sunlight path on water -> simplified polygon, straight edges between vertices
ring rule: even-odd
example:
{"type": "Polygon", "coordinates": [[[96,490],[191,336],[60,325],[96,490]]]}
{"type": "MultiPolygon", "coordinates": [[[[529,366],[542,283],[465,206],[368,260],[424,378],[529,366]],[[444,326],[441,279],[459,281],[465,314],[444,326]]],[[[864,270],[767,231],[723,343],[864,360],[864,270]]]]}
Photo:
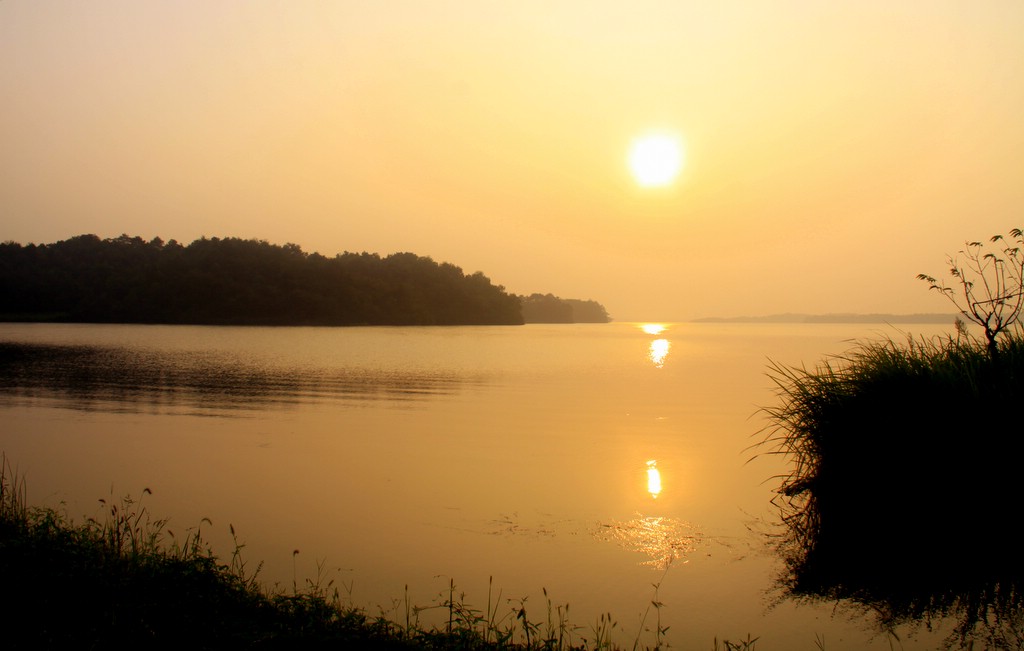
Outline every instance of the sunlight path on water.
{"type": "Polygon", "coordinates": [[[767,648],[809,648],[818,632],[826,633],[829,649],[889,648],[823,607],[768,606],[772,577],[779,569],[765,544],[772,517],[773,480],[785,468],[777,457],[759,457],[751,447],[765,423],[755,411],[775,398],[764,372],[768,361],[812,364],[824,354],[844,351],[850,338],[873,335],[873,328],[849,326],[659,324],[659,329],[627,324],[469,328],[192,328],[0,324],[0,343],[20,345],[0,383],[0,446],[23,471],[33,503],[64,504],[75,518],[96,514],[97,498],[152,489],[151,512],[170,518],[177,534],[209,517],[202,533],[224,554],[232,549],[227,525],[234,525],[252,562],[265,561],[263,580],[286,586],[325,565],[348,598],[374,612],[391,609],[408,584],[413,603],[429,604],[453,579],[474,607],[486,603],[490,576],[506,600],[530,596],[532,608],[541,607],[540,589],[572,607],[574,621],[585,627],[599,613],[612,611],[621,622],[623,639],[632,641],[655,584],[676,648],[705,648],[713,638],[760,635],[767,648]],[[54,359],[65,365],[63,372],[47,375],[54,359]]]}

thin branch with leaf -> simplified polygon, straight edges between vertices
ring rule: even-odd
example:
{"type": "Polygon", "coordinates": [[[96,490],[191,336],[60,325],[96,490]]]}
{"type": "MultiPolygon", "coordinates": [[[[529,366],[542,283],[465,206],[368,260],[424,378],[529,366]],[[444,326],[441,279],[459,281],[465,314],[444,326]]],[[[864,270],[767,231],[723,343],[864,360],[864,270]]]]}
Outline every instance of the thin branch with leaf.
{"type": "Polygon", "coordinates": [[[1019,227],[1009,230],[1009,240],[1001,235],[992,236],[987,244],[977,241],[967,242],[964,249],[947,259],[953,281],[952,286],[927,274],[918,274],[917,278],[929,284],[929,288],[941,293],[956,306],[962,316],[984,329],[989,354],[993,359],[998,356],[997,336],[1018,324],[1024,305],[1024,233],[1019,227]]]}

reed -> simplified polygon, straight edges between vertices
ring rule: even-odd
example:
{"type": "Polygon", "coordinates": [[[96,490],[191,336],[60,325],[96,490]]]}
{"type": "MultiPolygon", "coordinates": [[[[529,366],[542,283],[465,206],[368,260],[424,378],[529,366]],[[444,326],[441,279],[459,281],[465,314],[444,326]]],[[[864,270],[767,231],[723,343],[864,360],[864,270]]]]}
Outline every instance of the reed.
{"type": "Polygon", "coordinates": [[[788,568],[781,582],[787,596],[855,602],[877,614],[884,628],[950,616],[957,618],[957,634],[962,642],[975,635],[990,635],[993,623],[1008,623],[1021,615],[1024,568],[1014,531],[1024,488],[1020,483],[1018,466],[1024,446],[1020,428],[1020,407],[1024,393],[1024,337],[1019,330],[1000,341],[998,356],[990,355],[985,344],[959,328],[956,336],[861,343],[845,355],[827,359],[812,369],[771,364],[769,374],[778,388],[779,405],[763,409],[771,424],[763,431],[762,451],[787,457],[791,471],[780,479],[777,501],[786,528],[780,546],[788,568]]]}

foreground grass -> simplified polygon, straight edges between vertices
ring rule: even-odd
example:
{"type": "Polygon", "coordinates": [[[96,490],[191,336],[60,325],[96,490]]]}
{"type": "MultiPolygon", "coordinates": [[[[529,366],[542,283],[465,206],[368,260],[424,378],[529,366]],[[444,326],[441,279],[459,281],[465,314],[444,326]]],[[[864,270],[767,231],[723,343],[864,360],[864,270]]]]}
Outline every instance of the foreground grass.
{"type": "Polygon", "coordinates": [[[342,609],[323,586],[313,585],[305,593],[269,594],[262,591],[237,552],[226,565],[214,556],[196,529],[179,542],[167,533],[164,521],[152,520],[144,507],[130,498],[108,506],[105,518],[76,525],[57,510],[26,507],[24,486],[5,463],[0,485],[0,575],[6,596],[3,616],[8,625],[5,648],[168,648],[178,645],[201,649],[327,647],[371,646],[382,649],[410,647],[388,622],[372,619],[356,609],[342,609]]]}
{"type": "Polygon", "coordinates": [[[1022,648],[1024,644],[1024,558],[1020,553],[1018,522],[1024,487],[1020,481],[1020,462],[1024,448],[1020,406],[1024,403],[1024,338],[1020,331],[1002,340],[995,356],[979,341],[966,335],[928,340],[866,342],[844,356],[828,360],[813,369],[774,366],[771,372],[779,388],[780,406],[764,410],[773,421],[764,444],[791,459],[793,472],[782,480],[780,499],[787,531],[781,546],[789,568],[783,582],[789,597],[853,602],[876,614],[884,627],[953,616],[958,623],[955,643],[985,642],[987,648],[1022,648]]]}
{"type": "MultiPolygon", "coordinates": [[[[124,498],[117,502],[104,502],[104,516],[77,524],[58,510],[26,506],[25,484],[0,453],[0,582],[6,595],[0,613],[5,626],[4,649],[116,649],[120,648],[259,649],[446,649],[583,651],[621,648],[611,641],[617,625],[609,613],[587,628],[576,626],[568,621],[568,605],[554,607],[548,599],[544,621],[530,620],[524,599],[505,611],[490,596],[485,611],[477,610],[464,603],[451,584],[447,597],[428,607],[412,607],[406,599],[393,620],[342,603],[332,581],[307,580],[305,587],[288,592],[266,590],[257,580],[258,571],[244,562],[238,542],[228,562],[217,559],[201,536],[201,528],[190,530],[180,540],[166,528],[167,521],[152,518],[140,499],[124,498]],[[431,628],[420,624],[420,612],[440,609],[447,621],[431,628]]],[[[652,639],[646,643],[637,638],[627,649],[654,649],[666,646],[658,615],[661,604],[654,598],[642,628],[652,639]]],[[[754,651],[756,639],[749,636],[744,641],[713,640],[713,651],[754,651]]]]}

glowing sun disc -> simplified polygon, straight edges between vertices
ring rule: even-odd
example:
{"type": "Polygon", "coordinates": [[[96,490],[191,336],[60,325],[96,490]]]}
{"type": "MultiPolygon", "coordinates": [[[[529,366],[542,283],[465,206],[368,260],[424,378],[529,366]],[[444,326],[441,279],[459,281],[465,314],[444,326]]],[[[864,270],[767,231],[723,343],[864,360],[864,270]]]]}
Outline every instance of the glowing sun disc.
{"type": "Polygon", "coordinates": [[[631,145],[629,155],[629,165],[634,177],[641,186],[648,187],[664,186],[672,182],[678,174],[682,166],[683,160],[682,150],[679,141],[673,136],[662,134],[654,134],[635,139],[631,145]]]}

